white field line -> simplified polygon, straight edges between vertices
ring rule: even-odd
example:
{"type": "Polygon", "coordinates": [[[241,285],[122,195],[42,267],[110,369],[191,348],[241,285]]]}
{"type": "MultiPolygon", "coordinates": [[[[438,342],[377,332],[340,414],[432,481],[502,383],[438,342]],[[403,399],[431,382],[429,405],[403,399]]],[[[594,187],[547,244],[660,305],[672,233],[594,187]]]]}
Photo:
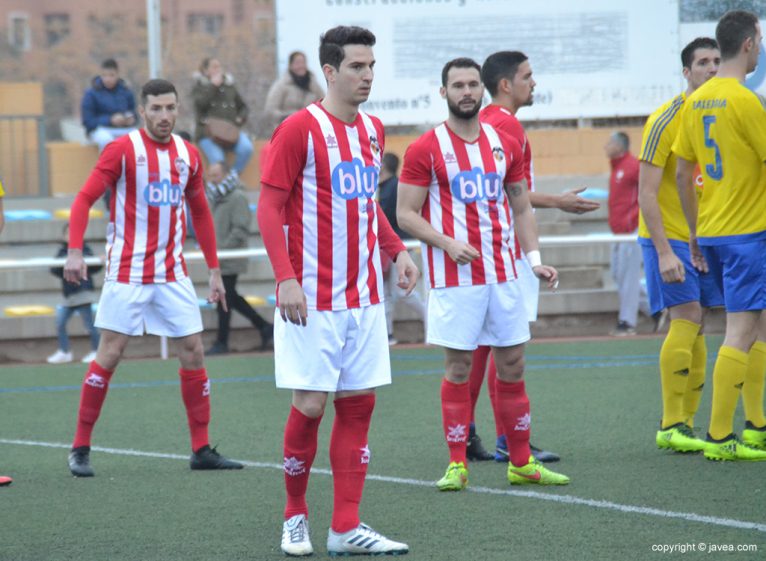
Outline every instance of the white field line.
{"type": "MultiPolygon", "coordinates": [[[[753,530],[766,533],[766,524],[685,512],[670,511],[659,509],[584,498],[568,495],[559,495],[511,489],[501,489],[475,486],[466,488],[470,492],[494,495],[519,497],[602,509],[626,513],[681,520],[744,530],[753,530]]],[[[93,451],[117,455],[189,461],[189,455],[150,452],[136,450],[101,447],[93,446],[93,451]]],[[[414,479],[368,474],[367,480],[377,481],[417,487],[434,488],[434,482],[414,479]]],[[[70,449],[70,444],[11,439],[0,439],[0,444],[17,445],[63,449],[70,449]]],[[[282,464],[236,460],[249,467],[270,469],[282,471],[282,464]]],[[[331,470],[313,467],[310,471],[314,474],[331,475],[331,470]]]]}

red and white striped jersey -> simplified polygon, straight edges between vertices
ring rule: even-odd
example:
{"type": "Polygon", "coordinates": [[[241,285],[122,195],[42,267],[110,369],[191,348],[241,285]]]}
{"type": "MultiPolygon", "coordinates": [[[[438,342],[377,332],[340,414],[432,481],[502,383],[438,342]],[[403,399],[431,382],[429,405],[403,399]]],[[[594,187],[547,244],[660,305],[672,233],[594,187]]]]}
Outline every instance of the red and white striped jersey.
{"type": "Polygon", "coordinates": [[[424,245],[423,249],[431,288],[492,284],[516,279],[516,273],[513,255],[509,242],[512,236],[510,210],[504,188],[505,184],[520,181],[524,178],[524,164],[520,146],[514,139],[498,131],[488,124],[482,123],[479,138],[473,142],[466,142],[455,134],[443,123],[420,137],[407,150],[399,182],[424,187],[429,189],[421,214],[436,231],[452,238],[469,243],[482,253],[480,257],[465,265],[458,265],[441,249],[424,245]]]}
{"type": "Polygon", "coordinates": [[[187,275],[187,269],[181,252],[186,230],[185,198],[191,195],[205,197],[199,154],[195,148],[176,135],[166,144],[155,142],[141,128],[117,139],[105,148],[94,171],[109,185],[114,187],[111,205],[110,222],[107,229],[107,258],[105,280],[136,284],[164,283],[184,279],[187,275]]]}
{"type": "Polygon", "coordinates": [[[290,261],[307,299],[307,305],[310,310],[334,311],[367,306],[383,302],[383,280],[378,231],[378,206],[374,198],[377,188],[384,137],[383,127],[379,120],[360,111],[353,123],[346,123],[329,114],[319,103],[315,103],[289,117],[275,130],[261,177],[262,184],[291,191],[285,210],[288,250],[290,261]]]}

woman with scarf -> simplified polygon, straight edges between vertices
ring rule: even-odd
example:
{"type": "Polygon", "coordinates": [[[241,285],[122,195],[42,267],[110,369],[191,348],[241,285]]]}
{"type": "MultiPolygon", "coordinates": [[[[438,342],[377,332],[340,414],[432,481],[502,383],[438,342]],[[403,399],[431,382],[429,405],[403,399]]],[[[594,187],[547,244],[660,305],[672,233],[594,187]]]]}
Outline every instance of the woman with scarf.
{"type": "Polygon", "coordinates": [[[274,130],[285,118],[295,112],[324,97],[324,91],[307,67],[305,54],[299,51],[294,51],[289,56],[288,71],[277,81],[272,85],[267,96],[265,107],[270,133],[274,130]]]}

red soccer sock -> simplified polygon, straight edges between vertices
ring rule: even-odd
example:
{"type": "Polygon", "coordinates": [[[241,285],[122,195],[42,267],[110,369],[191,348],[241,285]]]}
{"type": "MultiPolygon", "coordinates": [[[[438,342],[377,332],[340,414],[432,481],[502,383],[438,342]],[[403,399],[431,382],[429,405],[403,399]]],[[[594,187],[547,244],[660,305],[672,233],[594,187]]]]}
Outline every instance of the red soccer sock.
{"type": "Polygon", "coordinates": [[[285,428],[284,437],[284,474],[287,499],[284,514],[285,520],[300,513],[308,516],[308,509],[305,497],[311,469],[317,450],[317,440],[318,430],[322,417],[310,418],[293,406],[290,411],[285,428]]]}
{"type": "Polygon", "coordinates": [[[94,359],[90,364],[84,378],[82,388],[75,436],[72,447],[90,446],[93,428],[98,418],[108,391],[108,385],[114,371],[108,371],[97,364],[94,359]]]}
{"type": "Polygon", "coordinates": [[[487,376],[487,384],[489,392],[489,396],[492,408],[495,423],[496,433],[496,438],[504,435],[503,423],[500,415],[497,400],[496,382],[497,378],[497,372],[493,354],[489,356],[489,360],[487,376]]]}
{"type": "Polygon", "coordinates": [[[524,381],[511,383],[496,379],[496,388],[499,412],[502,420],[507,442],[510,460],[513,465],[519,467],[526,465],[529,461],[530,453],[530,406],[528,397],[525,390],[525,385],[524,381]]]}
{"type": "Polygon", "coordinates": [[[472,353],[472,361],[469,379],[469,386],[471,405],[471,422],[475,422],[475,409],[477,401],[479,397],[487,366],[487,360],[491,349],[487,346],[480,346],[472,353]]]}
{"type": "Polygon", "coordinates": [[[363,394],[334,400],[336,414],[330,442],[330,461],[333,475],[334,495],[334,503],[331,526],[332,530],[337,533],[347,532],[359,526],[359,506],[361,501],[370,455],[367,438],[369,426],[375,403],[375,394],[363,394]]]}
{"type": "Polygon", "coordinates": [[[188,423],[190,431],[192,448],[194,452],[209,444],[208,427],[210,420],[210,383],[204,368],[196,370],[187,370],[180,367],[179,372],[181,384],[181,393],[186,410],[188,423]]]}
{"type": "Polygon", "coordinates": [[[468,427],[470,420],[470,395],[468,383],[456,384],[443,378],[441,389],[441,397],[443,421],[443,428],[450,455],[450,462],[461,462],[467,465],[466,450],[468,431],[468,427]]]}

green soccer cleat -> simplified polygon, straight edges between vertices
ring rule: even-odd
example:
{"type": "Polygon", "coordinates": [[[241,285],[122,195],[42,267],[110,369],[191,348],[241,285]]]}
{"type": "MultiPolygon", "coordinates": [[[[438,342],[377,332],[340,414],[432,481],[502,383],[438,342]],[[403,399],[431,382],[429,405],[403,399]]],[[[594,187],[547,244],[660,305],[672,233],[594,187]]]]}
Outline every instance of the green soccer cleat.
{"type": "Polygon", "coordinates": [[[701,452],[705,450],[706,445],[705,441],[696,437],[689,426],[682,422],[656,432],[656,444],[659,449],[668,449],[682,453],[692,453],[701,452]]]}
{"type": "Polygon", "coordinates": [[[747,422],[742,434],[742,441],[749,446],[756,449],[766,451],[766,427],[757,428],[749,422],[747,422]]]}
{"type": "Polygon", "coordinates": [[[708,433],[704,455],[707,459],[718,461],[766,461],[766,450],[760,450],[744,442],[733,433],[722,440],[717,441],[711,438],[708,433]]]}
{"type": "Polygon", "coordinates": [[[440,491],[460,491],[466,488],[468,484],[468,471],[463,462],[451,462],[449,465],[443,478],[437,481],[436,485],[440,491]]]}
{"type": "Polygon", "coordinates": [[[571,479],[567,476],[553,471],[544,466],[544,464],[530,455],[529,461],[525,466],[517,467],[509,462],[507,474],[508,480],[511,485],[537,484],[538,485],[568,485],[571,479]]]}

